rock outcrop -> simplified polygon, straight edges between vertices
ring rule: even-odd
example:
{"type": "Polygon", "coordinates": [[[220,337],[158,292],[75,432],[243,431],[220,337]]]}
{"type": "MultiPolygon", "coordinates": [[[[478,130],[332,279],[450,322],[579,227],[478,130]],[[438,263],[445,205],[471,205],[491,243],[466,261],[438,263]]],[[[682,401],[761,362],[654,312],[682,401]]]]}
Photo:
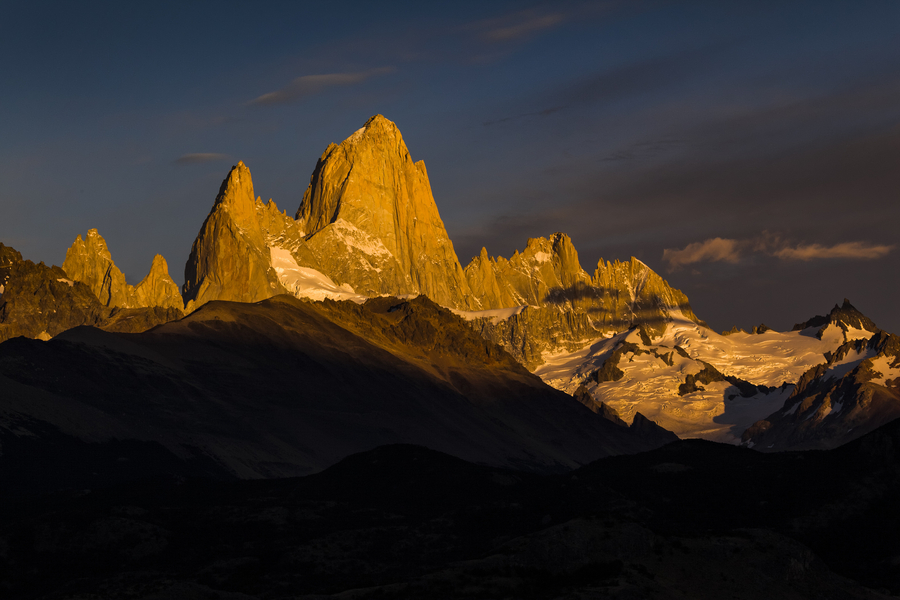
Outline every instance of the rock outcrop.
{"type": "Polygon", "coordinates": [[[562,232],[548,238],[530,239],[523,253],[516,252],[511,259],[489,257],[485,249],[465,269],[470,289],[481,298],[482,307],[493,309],[519,306],[523,309],[506,319],[474,318],[471,323],[490,339],[500,344],[530,368],[541,365],[545,353],[572,351],[605,334],[624,331],[638,325],[647,336],[661,336],[671,319],[683,317],[702,324],[694,314],[685,295],[671,286],[642,262],[634,258],[627,262],[599,262],[592,277],[583,270],[571,239],[562,232]]]}
{"type": "Polygon", "coordinates": [[[96,229],[90,229],[84,239],[79,235],[68,250],[62,268],[72,280],[81,282],[88,286],[103,306],[111,308],[126,308],[159,307],[183,310],[183,303],[178,286],[169,275],[166,260],[160,255],[155,256],[149,273],[136,287],[128,284],[124,275],[114,263],[106,242],[96,229]]]}
{"type": "Polygon", "coordinates": [[[435,204],[424,162],[414,163],[396,125],[379,114],[368,120],[364,127],[338,145],[330,144],[319,160],[296,215],[298,223],[307,233],[306,241],[299,252],[298,263],[322,271],[338,284],[350,284],[357,293],[367,295],[396,294],[424,294],[440,304],[455,308],[477,308],[477,301],[470,293],[465,276],[435,204]]]}
{"type": "Polygon", "coordinates": [[[167,263],[163,256],[158,254],[154,257],[149,274],[134,288],[135,307],[159,307],[176,309],[180,311],[184,308],[182,297],[178,286],[169,274],[167,263]]]}
{"type": "Polygon", "coordinates": [[[816,335],[821,339],[824,331],[829,325],[833,325],[845,333],[845,338],[854,339],[861,335],[867,337],[866,332],[877,333],[881,331],[872,320],[867,317],[852,305],[846,297],[841,305],[835,305],[827,315],[819,315],[801,323],[794,325],[792,331],[800,331],[810,328],[818,328],[816,335]]]}
{"type": "Polygon", "coordinates": [[[115,266],[105,240],[96,229],[90,229],[84,239],[79,234],[73,244],[67,251],[65,260],[62,266],[63,270],[73,279],[84,283],[89,287],[104,306],[129,308],[135,305],[133,289],[129,289],[124,274],[115,266]]]}

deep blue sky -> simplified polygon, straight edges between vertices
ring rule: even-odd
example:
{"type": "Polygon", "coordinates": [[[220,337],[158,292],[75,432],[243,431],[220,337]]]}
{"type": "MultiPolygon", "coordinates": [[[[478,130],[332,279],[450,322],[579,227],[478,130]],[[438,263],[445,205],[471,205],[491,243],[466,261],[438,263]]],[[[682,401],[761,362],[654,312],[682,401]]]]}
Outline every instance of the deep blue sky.
{"type": "Polygon", "coordinates": [[[490,254],[508,256],[530,238],[563,231],[572,236],[584,267],[592,273],[598,259],[640,258],[688,295],[697,313],[717,329],[766,323],[782,330],[847,298],[883,327],[899,334],[900,192],[900,2],[756,2],[456,2],[436,7],[428,3],[275,2],[261,3],[3,3],[0,43],[0,238],[32,260],[61,264],[74,237],[96,226],[107,240],[115,261],[134,285],[147,273],[154,253],[164,254],[178,283],[193,241],[229,168],[240,159],[252,169],[257,194],[294,214],[319,155],[329,142],[339,142],[379,112],[398,124],[415,160],[425,159],[436,200],[463,265],[485,245],[490,254]]]}

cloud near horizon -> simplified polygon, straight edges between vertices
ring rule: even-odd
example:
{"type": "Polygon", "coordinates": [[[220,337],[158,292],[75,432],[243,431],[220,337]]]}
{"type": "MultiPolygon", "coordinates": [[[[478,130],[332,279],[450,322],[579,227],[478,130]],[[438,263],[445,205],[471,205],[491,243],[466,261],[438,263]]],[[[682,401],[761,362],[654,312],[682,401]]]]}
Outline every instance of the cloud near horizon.
{"type": "Polygon", "coordinates": [[[337,73],[310,75],[298,77],[281,89],[261,95],[246,104],[252,106],[285,104],[295,102],[307,97],[321,93],[332,87],[353,85],[361,83],[373,77],[395,72],[397,68],[388,66],[376,68],[365,71],[345,73],[337,73]]]}
{"type": "Polygon", "coordinates": [[[894,246],[888,245],[877,245],[859,241],[838,243],[832,246],[826,246],[819,244],[804,244],[792,245],[784,241],[776,234],[765,233],[754,239],[740,240],[717,237],[689,244],[684,249],[665,249],[663,253],[663,261],[667,263],[669,272],[678,270],[684,266],[701,262],[725,262],[736,264],[750,254],[760,254],[786,260],[797,260],[807,262],[812,260],[840,258],[862,260],[873,260],[885,256],[893,250],[894,246]]]}

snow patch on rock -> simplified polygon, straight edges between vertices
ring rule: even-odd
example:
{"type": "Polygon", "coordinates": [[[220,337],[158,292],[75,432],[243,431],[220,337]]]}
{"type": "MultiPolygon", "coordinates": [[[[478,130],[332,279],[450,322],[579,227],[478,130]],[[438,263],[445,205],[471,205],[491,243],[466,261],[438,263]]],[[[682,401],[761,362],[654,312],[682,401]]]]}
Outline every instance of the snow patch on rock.
{"type": "Polygon", "coordinates": [[[468,321],[470,321],[481,318],[491,318],[491,323],[495,325],[501,322],[521,313],[527,305],[522,305],[509,308],[493,309],[478,311],[466,311],[449,308],[450,311],[468,321]]]}
{"type": "Polygon", "coordinates": [[[836,379],[840,379],[857,367],[865,359],[874,357],[875,353],[873,350],[866,348],[861,351],[852,349],[841,359],[831,364],[829,368],[822,376],[822,380],[826,380],[830,378],[836,379]]]}
{"type": "Polygon", "coordinates": [[[847,326],[847,329],[844,333],[845,340],[847,341],[859,339],[870,339],[874,334],[873,332],[863,329],[858,329],[851,326],[847,326]]]}
{"type": "Polygon", "coordinates": [[[278,275],[280,282],[296,297],[321,301],[327,298],[334,300],[350,300],[359,304],[363,303],[369,298],[355,293],[352,287],[348,284],[338,285],[326,275],[314,269],[306,267],[300,267],[289,251],[278,247],[270,247],[271,265],[278,275]]]}
{"type": "Polygon", "coordinates": [[[368,255],[379,258],[385,259],[393,257],[392,253],[385,247],[381,240],[372,236],[356,227],[351,223],[343,219],[339,218],[332,223],[333,232],[336,238],[342,241],[348,246],[356,249],[368,255]]]}
{"type": "Polygon", "coordinates": [[[893,367],[891,366],[897,359],[891,356],[881,356],[873,358],[871,364],[872,370],[879,376],[869,381],[871,383],[883,386],[887,386],[890,381],[900,379],[900,367],[893,367]]]}

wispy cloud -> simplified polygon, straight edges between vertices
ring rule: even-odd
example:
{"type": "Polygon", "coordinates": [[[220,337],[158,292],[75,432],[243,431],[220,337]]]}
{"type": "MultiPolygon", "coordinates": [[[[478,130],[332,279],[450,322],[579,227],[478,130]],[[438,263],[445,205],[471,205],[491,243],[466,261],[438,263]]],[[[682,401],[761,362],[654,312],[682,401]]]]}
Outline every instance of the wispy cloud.
{"type": "Polygon", "coordinates": [[[188,153],[190,154],[185,154],[175,159],[174,164],[184,166],[218,161],[229,160],[229,155],[217,153],[188,153]]]}
{"type": "Polygon", "coordinates": [[[477,32],[482,39],[492,42],[505,42],[526,39],[538,33],[556,26],[566,20],[566,15],[560,12],[542,12],[532,9],[512,13],[495,18],[481,21],[471,24],[469,28],[477,32]]]}
{"type": "Polygon", "coordinates": [[[700,242],[692,243],[682,249],[665,249],[663,253],[663,260],[668,263],[670,270],[675,270],[687,265],[699,262],[717,262],[722,261],[732,263],[739,263],[741,252],[740,247],[741,243],[736,240],[717,237],[700,242]]]}
{"type": "Polygon", "coordinates": [[[777,234],[765,232],[759,236],[751,239],[739,240],[715,237],[701,242],[692,243],[681,249],[664,249],[663,260],[668,264],[668,271],[675,271],[686,265],[704,262],[727,262],[735,264],[752,255],[763,255],[785,260],[807,261],[825,259],[844,259],[871,260],[883,257],[891,252],[895,246],[873,244],[861,241],[845,242],[829,246],[818,244],[792,244],[784,240],[777,234]]]}
{"type": "Polygon", "coordinates": [[[829,246],[824,246],[819,244],[799,245],[795,247],[785,247],[772,254],[780,259],[807,261],[818,259],[831,259],[835,258],[862,259],[868,260],[880,258],[887,255],[892,250],[894,246],[882,245],[874,245],[863,242],[847,242],[829,246]]]}
{"type": "Polygon", "coordinates": [[[321,93],[332,87],[356,85],[373,77],[388,74],[396,71],[394,67],[388,66],[357,72],[321,74],[298,77],[281,89],[264,94],[250,101],[247,105],[272,105],[292,103],[307,97],[321,93]]]}

